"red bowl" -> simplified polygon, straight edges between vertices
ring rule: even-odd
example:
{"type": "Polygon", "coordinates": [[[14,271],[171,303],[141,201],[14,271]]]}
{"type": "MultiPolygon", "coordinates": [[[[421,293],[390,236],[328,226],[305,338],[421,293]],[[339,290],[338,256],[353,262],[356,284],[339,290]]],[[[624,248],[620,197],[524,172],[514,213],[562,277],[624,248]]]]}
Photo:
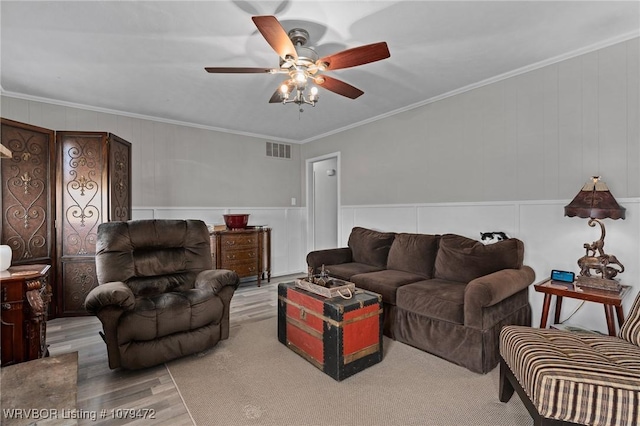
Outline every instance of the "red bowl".
{"type": "Polygon", "coordinates": [[[230,229],[243,229],[247,227],[249,216],[249,214],[226,214],[223,215],[226,226],[230,229]]]}

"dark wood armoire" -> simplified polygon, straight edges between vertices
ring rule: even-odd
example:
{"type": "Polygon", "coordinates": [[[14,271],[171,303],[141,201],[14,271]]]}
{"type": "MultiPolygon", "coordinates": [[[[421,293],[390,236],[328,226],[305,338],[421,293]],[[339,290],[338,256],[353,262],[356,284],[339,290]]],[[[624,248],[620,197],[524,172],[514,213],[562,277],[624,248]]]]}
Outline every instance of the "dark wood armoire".
{"type": "Polygon", "coordinates": [[[57,199],[58,220],[57,227],[57,282],[60,291],[58,299],[60,314],[64,316],[86,314],[83,304],[87,293],[97,285],[97,281],[94,258],[96,250],[97,229],[99,224],[108,221],[122,221],[131,219],[131,147],[130,143],[110,133],[100,132],[87,132],[61,131],[56,133],[56,143],[58,147],[58,155],[57,180],[58,184],[57,199]]]}
{"type": "Polygon", "coordinates": [[[48,317],[86,315],[83,305],[86,294],[97,285],[94,257],[98,224],[106,221],[131,219],[131,144],[113,134],[104,132],[54,131],[2,118],[1,124],[2,144],[12,152],[12,156],[1,160],[2,194],[2,229],[0,235],[0,243],[12,247],[12,265],[35,264],[50,264],[49,282],[54,293],[48,317]]]}

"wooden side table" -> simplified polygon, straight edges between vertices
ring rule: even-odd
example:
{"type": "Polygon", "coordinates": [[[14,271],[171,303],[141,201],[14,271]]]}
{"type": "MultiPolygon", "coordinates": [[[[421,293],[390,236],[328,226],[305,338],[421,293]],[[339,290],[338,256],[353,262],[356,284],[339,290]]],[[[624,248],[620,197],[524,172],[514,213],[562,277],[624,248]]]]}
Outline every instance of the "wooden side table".
{"type": "Polygon", "coordinates": [[[604,307],[605,314],[609,335],[616,336],[616,327],[614,322],[613,313],[614,307],[619,327],[624,321],[624,316],[622,308],[622,301],[629,292],[631,287],[623,285],[619,293],[589,288],[579,288],[575,284],[557,282],[547,279],[534,285],[535,290],[544,294],[544,300],[540,328],[546,328],[550,307],[552,294],[556,296],[556,303],[554,319],[554,323],[559,323],[563,297],[567,297],[592,302],[601,303],[604,307]]]}

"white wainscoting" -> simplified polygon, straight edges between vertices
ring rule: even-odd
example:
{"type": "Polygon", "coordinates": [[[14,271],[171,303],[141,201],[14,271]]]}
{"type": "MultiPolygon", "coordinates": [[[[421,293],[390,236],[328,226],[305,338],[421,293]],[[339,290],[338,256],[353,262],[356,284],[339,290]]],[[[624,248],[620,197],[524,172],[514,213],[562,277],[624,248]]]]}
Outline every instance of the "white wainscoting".
{"type": "Polygon", "coordinates": [[[271,264],[272,276],[280,276],[306,271],[306,208],[217,208],[195,207],[132,207],[132,219],[199,219],[208,224],[223,224],[223,214],[232,213],[250,213],[249,225],[262,225],[269,226],[272,230],[271,257],[271,264]]]}
{"type": "MultiPolygon", "coordinates": [[[[589,228],[585,219],[563,217],[563,208],[568,201],[546,201],[486,202],[348,206],[341,206],[339,239],[341,246],[346,246],[351,229],[358,226],[385,231],[434,234],[455,233],[476,239],[480,238],[480,232],[502,231],[525,242],[525,263],[536,271],[536,281],[546,278],[553,268],[578,272],[576,260],[584,254],[583,243],[597,240],[600,236],[600,228],[589,228]]],[[[306,270],[307,213],[305,207],[277,208],[133,207],[133,219],[157,218],[162,219],[200,219],[210,224],[220,224],[224,213],[250,213],[250,224],[271,226],[272,230],[272,276],[279,276],[298,273],[306,270]]],[[[605,220],[607,234],[605,252],[616,255],[625,266],[625,272],[619,276],[622,282],[634,288],[624,302],[625,314],[630,308],[633,300],[640,289],[640,198],[617,199],[626,209],[626,220],[605,220]]],[[[604,310],[601,305],[586,302],[576,313],[569,322],[606,333],[604,310]]],[[[539,326],[543,297],[531,288],[530,296],[533,312],[533,326],[539,326]]],[[[566,319],[581,303],[568,298],[563,304],[561,319],[566,319]]]]}
{"type": "MultiPolygon", "coordinates": [[[[340,242],[345,246],[351,230],[355,225],[385,231],[435,234],[454,233],[476,239],[480,238],[480,232],[502,231],[525,242],[525,263],[535,269],[537,281],[549,276],[551,269],[560,269],[578,272],[577,259],[584,255],[583,243],[599,240],[600,228],[590,228],[585,219],[563,217],[563,208],[569,201],[548,201],[489,202],[473,203],[447,203],[396,205],[343,206],[341,210],[340,242]]],[[[633,290],[624,302],[624,312],[628,312],[633,300],[640,289],[640,198],[617,199],[626,209],[626,220],[605,220],[606,231],[605,252],[616,255],[625,266],[625,272],[619,276],[623,283],[633,286],[633,290]]],[[[607,332],[604,311],[602,305],[586,302],[569,321],[602,332],[607,332]]],[[[539,326],[543,296],[530,288],[530,298],[533,310],[533,326],[539,326]]],[[[568,299],[563,301],[561,320],[565,319],[581,304],[577,301],[568,299]]]]}

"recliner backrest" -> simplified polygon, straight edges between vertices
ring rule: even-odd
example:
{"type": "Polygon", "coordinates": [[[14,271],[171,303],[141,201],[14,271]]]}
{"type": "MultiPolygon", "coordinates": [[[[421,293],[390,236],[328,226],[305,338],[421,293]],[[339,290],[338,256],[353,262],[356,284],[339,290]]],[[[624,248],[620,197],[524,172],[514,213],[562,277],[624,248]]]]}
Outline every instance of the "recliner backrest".
{"type": "Polygon", "coordinates": [[[99,225],[96,249],[96,270],[99,284],[115,281],[121,281],[127,284],[136,296],[148,296],[173,291],[182,291],[193,287],[196,275],[203,270],[212,269],[209,235],[205,222],[197,220],[137,220],[125,222],[108,222],[99,225]]]}

